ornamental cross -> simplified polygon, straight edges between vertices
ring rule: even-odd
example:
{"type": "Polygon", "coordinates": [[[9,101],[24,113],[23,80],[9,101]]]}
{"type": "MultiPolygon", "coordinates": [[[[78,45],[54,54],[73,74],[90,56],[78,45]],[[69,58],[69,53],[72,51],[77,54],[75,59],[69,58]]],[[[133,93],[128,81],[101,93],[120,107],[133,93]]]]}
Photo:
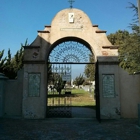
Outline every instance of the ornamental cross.
{"type": "Polygon", "coordinates": [[[70,8],[74,7],[72,5],[74,1],[75,3],[75,0],[70,0],[68,1],[70,4],[70,8]]]}

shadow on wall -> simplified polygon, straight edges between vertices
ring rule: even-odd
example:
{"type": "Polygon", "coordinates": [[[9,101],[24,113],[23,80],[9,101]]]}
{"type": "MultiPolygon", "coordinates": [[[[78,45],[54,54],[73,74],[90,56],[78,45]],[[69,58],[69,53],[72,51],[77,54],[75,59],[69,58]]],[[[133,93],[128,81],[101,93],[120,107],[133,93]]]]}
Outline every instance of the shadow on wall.
{"type": "Polygon", "coordinates": [[[5,86],[4,99],[3,98],[4,104],[3,103],[4,108],[3,117],[11,117],[18,116],[18,117],[20,116],[21,118],[22,110],[22,101],[23,85],[23,69],[19,71],[18,74],[17,79],[15,80],[11,80],[7,79],[5,82],[5,86]]]}
{"type": "Polygon", "coordinates": [[[120,72],[120,89],[121,95],[120,93],[121,97],[121,116],[124,118],[138,118],[138,105],[140,102],[140,75],[129,75],[128,72],[124,71],[121,67],[119,70],[120,72]]]}

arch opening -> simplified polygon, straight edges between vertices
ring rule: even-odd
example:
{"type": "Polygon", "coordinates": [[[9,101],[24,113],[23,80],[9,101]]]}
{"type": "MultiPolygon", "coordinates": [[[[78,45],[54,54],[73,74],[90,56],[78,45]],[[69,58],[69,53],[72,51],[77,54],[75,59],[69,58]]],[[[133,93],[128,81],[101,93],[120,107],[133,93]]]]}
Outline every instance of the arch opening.
{"type": "MultiPolygon", "coordinates": [[[[88,43],[83,41],[84,40],[73,38],[66,38],[58,41],[54,43],[48,57],[48,82],[47,109],[47,117],[73,117],[74,115],[72,110],[76,107],[83,107],[91,106],[95,109],[95,101],[91,100],[91,95],[94,100],[94,85],[91,85],[91,81],[87,81],[84,74],[84,70],[87,65],[92,65],[92,67],[95,63],[95,59],[93,54],[88,43]],[[76,78],[78,77],[82,79],[83,83],[76,84],[76,78]],[[83,67],[83,73],[79,73],[83,67]],[[74,76],[73,73],[74,73],[78,74],[74,76]],[[83,86],[84,81],[86,84],[83,86]],[[88,83],[88,86],[85,85],[88,83]],[[82,98],[82,101],[79,100],[82,98]],[[86,98],[85,102],[84,98],[86,98]],[[77,100],[76,102],[73,100],[77,100]],[[83,95],[81,93],[82,91],[83,95]],[[92,62],[91,60],[92,57],[92,62]]],[[[92,109],[93,112],[96,111],[92,109]]],[[[91,114],[94,115],[95,113],[91,114]]]]}
{"type": "Polygon", "coordinates": [[[80,64],[84,63],[86,64],[91,62],[89,62],[90,60],[91,55],[94,59],[95,60],[94,54],[93,54],[89,44],[83,40],[78,38],[72,37],[66,37],[68,38],[63,38],[57,41],[52,45],[51,50],[49,54],[48,61],[51,63],[77,63],[75,64],[79,63],[80,64]]]}

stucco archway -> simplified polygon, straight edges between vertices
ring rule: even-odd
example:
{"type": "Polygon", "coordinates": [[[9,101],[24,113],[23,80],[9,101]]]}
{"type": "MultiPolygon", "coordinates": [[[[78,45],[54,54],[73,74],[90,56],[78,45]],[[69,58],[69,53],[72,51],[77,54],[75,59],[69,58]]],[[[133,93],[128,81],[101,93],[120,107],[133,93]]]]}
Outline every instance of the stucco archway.
{"type": "Polygon", "coordinates": [[[116,81],[118,81],[118,52],[117,47],[112,45],[107,38],[106,31],[103,31],[98,28],[98,25],[92,25],[92,24],[88,16],[82,11],[78,9],[65,9],[56,14],[56,15],[52,21],[51,26],[45,26],[45,29],[42,31],[38,31],[37,37],[30,46],[25,47],[24,63],[24,83],[22,113],[25,118],[46,118],[46,96],[47,88],[48,87],[44,88],[46,84],[48,78],[46,74],[47,69],[46,65],[48,56],[49,56],[50,52],[59,41],[70,39],[77,39],[82,42],[89,46],[95,57],[96,61],[98,60],[99,74],[99,78],[98,76],[99,82],[100,94],[103,94],[100,97],[100,106],[101,104],[100,111],[102,118],[106,117],[115,118],[120,116],[116,112],[116,110],[120,110],[120,105],[119,86],[116,81]],[[111,87],[106,86],[107,82],[111,82],[109,83],[113,86],[111,87]],[[112,94],[107,94],[106,90],[110,90],[112,94]],[[110,102],[113,107],[110,108],[110,102]],[[37,86],[39,88],[33,88],[37,86]]]}

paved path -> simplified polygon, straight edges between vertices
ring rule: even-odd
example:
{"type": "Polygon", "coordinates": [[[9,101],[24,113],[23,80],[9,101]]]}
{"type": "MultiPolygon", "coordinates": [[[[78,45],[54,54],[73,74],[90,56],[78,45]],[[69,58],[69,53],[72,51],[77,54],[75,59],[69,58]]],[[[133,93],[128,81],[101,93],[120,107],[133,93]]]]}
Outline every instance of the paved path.
{"type": "Polygon", "coordinates": [[[96,119],[90,118],[60,118],[46,118],[48,119],[40,120],[34,120],[14,119],[0,119],[0,140],[140,140],[140,129],[137,125],[137,120],[126,120],[122,119],[118,120],[111,120],[105,121],[105,120],[100,123],[97,122],[96,119]]]}
{"type": "Polygon", "coordinates": [[[92,108],[84,107],[72,107],[72,117],[75,118],[96,118],[96,110],[95,109],[91,107],[92,108]]]}

